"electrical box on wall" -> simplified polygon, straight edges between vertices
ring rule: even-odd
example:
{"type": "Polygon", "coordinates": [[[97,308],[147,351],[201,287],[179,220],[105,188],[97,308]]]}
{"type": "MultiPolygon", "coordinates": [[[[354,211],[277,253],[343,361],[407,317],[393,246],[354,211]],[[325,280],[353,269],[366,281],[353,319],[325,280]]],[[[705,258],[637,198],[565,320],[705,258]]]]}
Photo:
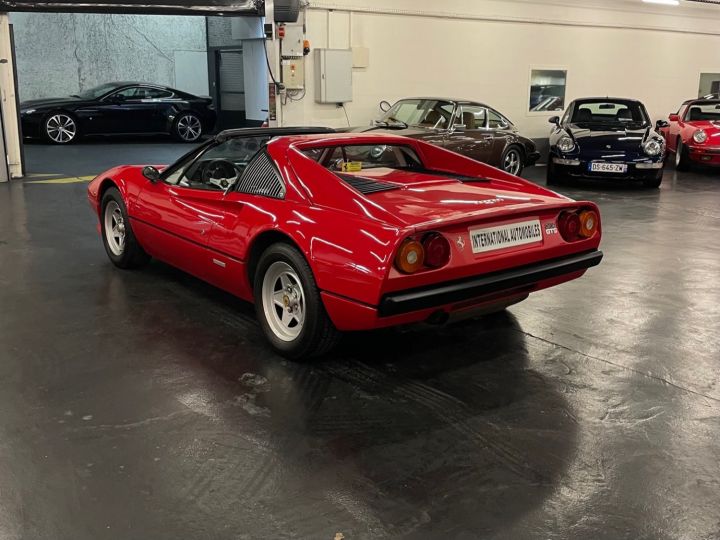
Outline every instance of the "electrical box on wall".
{"type": "Polygon", "coordinates": [[[316,103],[346,103],[352,101],[352,84],[353,52],[349,49],[315,49],[314,60],[316,103]]]}
{"type": "Polygon", "coordinates": [[[304,87],[304,60],[302,57],[295,59],[284,59],[281,61],[282,67],[282,78],[283,84],[287,90],[302,90],[304,87]]]}
{"type": "Polygon", "coordinates": [[[303,24],[287,24],[284,28],[285,34],[282,40],[282,57],[286,58],[290,57],[295,58],[302,58],[304,55],[304,41],[303,24]]]}

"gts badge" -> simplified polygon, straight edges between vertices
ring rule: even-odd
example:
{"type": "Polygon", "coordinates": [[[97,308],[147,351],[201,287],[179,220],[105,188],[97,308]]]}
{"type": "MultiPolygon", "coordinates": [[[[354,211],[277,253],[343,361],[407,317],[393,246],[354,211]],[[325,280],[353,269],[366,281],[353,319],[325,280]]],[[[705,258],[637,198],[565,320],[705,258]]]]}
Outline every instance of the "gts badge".
{"type": "Polygon", "coordinates": [[[548,236],[558,234],[558,230],[556,224],[551,222],[550,223],[546,223],[544,227],[546,236],[548,236]]]}

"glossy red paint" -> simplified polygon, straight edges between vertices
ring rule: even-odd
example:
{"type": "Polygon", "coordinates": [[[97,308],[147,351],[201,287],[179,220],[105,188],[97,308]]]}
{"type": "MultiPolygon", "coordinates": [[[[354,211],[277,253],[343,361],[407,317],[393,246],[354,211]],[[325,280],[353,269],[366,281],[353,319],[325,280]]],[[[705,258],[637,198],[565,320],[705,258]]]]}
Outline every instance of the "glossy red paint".
{"type": "MultiPolygon", "coordinates": [[[[145,179],[140,166],[117,167],[98,176],[89,184],[88,197],[99,217],[102,191],[115,184],[124,198],[136,237],[145,250],[151,255],[249,301],[253,299],[250,270],[254,246],[269,234],[280,235],[300,249],[311,267],[330,318],[339,330],[361,330],[422,321],[436,311],[456,312],[519,295],[515,290],[390,317],[381,317],[377,310],[385,294],[448,283],[597,250],[601,239],[601,227],[593,238],[566,243],[557,231],[557,218],[562,211],[594,210],[599,213],[594,203],[575,201],[494,168],[418,140],[383,134],[328,134],[275,138],[266,146],[287,187],[283,200],[242,193],[192,189],[145,179]],[[304,154],[306,149],[347,144],[402,144],[413,148],[428,171],[418,172],[374,168],[361,174],[396,185],[398,189],[364,195],[304,154]],[[414,275],[402,275],[392,264],[397,250],[403,239],[433,231],[446,237],[451,245],[450,263],[438,269],[426,268],[414,275]],[[542,241],[475,255],[471,246],[470,229],[520,222],[531,218],[540,220],[542,241]],[[463,177],[463,182],[447,174],[463,177]]],[[[526,292],[543,289],[581,276],[585,270],[535,282],[526,292]]]]}
{"type": "Polygon", "coordinates": [[[660,132],[665,139],[668,150],[673,153],[677,151],[679,141],[687,150],[687,157],[693,162],[710,166],[720,166],[720,115],[718,120],[690,120],[689,110],[698,102],[686,102],[677,113],[669,115],[668,119],[669,127],[661,128],[660,132]],[[692,138],[700,129],[707,134],[707,141],[699,143],[692,138]]]}

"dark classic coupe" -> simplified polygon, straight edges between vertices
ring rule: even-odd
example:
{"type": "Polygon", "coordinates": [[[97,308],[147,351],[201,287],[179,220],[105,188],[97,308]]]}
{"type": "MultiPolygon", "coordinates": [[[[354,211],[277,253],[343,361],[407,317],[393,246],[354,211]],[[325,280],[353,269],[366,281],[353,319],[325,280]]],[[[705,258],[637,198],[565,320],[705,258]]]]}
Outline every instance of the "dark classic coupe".
{"type": "Polygon", "coordinates": [[[350,131],[363,132],[382,130],[391,131],[395,134],[421,140],[447,149],[501,169],[516,176],[520,175],[524,167],[534,165],[540,155],[531,139],[521,136],[513,124],[503,115],[489,106],[475,102],[442,98],[411,98],[400,100],[388,109],[386,113],[370,127],[356,128],[350,131]]]}
{"type": "MultiPolygon", "coordinates": [[[[601,179],[606,178],[642,181],[646,187],[657,188],[661,185],[666,152],[664,140],[658,131],[654,129],[644,105],[636,100],[612,98],[586,98],[572,101],[562,119],[556,116],[549,119],[554,126],[550,136],[550,152],[547,171],[547,185],[558,184],[570,179],[601,179]]],[[[668,124],[660,120],[656,126],[658,130],[668,124]]]]}
{"type": "Polygon", "coordinates": [[[163,86],[132,82],[116,82],[104,84],[69,97],[44,99],[21,102],[20,109],[23,137],[42,138],[53,144],[68,144],[85,135],[146,134],[169,134],[184,142],[195,142],[215,127],[216,115],[211,98],[197,96],[163,86]]]}

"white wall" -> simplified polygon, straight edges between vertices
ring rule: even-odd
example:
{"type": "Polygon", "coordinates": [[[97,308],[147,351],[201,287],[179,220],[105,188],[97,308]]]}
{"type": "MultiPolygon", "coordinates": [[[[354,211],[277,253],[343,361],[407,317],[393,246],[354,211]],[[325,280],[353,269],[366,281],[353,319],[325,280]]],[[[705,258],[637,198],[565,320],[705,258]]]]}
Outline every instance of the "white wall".
{"type": "MultiPolygon", "coordinates": [[[[370,48],[370,68],[354,70],[354,100],[346,105],[352,125],[365,125],[378,114],[379,100],[424,95],[456,97],[487,102],[507,115],[530,137],[547,137],[549,114],[528,112],[530,68],[555,68],[568,70],[567,103],[573,98],[594,95],[633,97],[643,100],[654,118],[665,117],[684,100],[697,96],[700,71],[720,72],[720,7],[700,4],[676,7],[645,4],[637,0],[552,0],[445,0],[441,5],[435,0],[315,0],[307,14],[308,38],[314,48],[361,46],[370,48]]],[[[347,125],[342,109],[314,103],[312,55],[306,58],[308,93],[301,103],[288,103],[283,110],[283,125],[347,125]]]]}
{"type": "Polygon", "coordinates": [[[175,87],[177,82],[180,90],[185,90],[182,82],[194,79],[201,82],[201,86],[195,84],[186,91],[201,90],[207,95],[207,70],[205,18],[197,16],[169,16],[27,13],[11,13],[11,20],[14,30],[20,100],[26,100],[47,97],[66,96],[106,82],[129,80],[155,83],[175,87]],[[193,64],[183,63],[187,58],[183,51],[189,51],[194,58],[193,64]],[[181,61],[179,82],[176,78],[176,62],[181,61]],[[195,75],[189,72],[194,67],[195,75]]]}

